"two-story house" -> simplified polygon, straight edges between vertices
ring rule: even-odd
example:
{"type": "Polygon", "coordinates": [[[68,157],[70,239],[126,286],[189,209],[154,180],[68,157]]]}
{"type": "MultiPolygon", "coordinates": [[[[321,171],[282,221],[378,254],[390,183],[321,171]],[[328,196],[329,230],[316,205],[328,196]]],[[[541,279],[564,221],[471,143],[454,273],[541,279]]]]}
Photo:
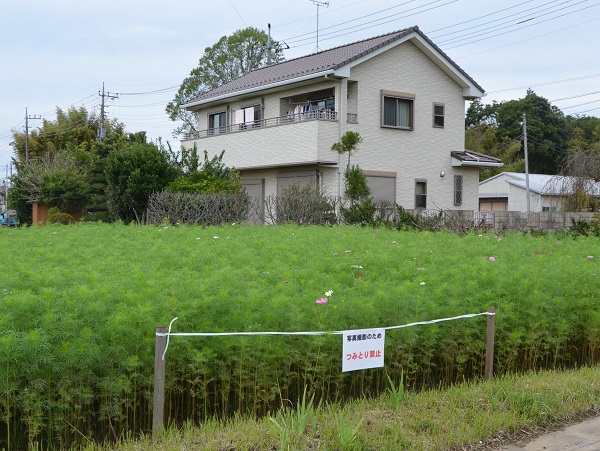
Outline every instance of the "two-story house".
{"type": "Polygon", "coordinates": [[[188,101],[183,107],[198,114],[201,131],[184,139],[181,144],[189,148],[196,142],[199,151],[207,150],[210,157],[225,150],[224,162],[240,171],[243,182],[250,194],[258,198],[275,195],[292,180],[315,184],[328,195],[343,195],[343,174],[347,160],[332,151],[331,147],[347,130],[359,132],[364,140],[350,161],[365,170],[374,197],[392,201],[408,209],[433,209],[478,210],[479,168],[503,165],[495,158],[464,150],[464,133],[465,101],[481,97],[484,91],[475,81],[416,27],[353,43],[261,68],[188,101]]]}

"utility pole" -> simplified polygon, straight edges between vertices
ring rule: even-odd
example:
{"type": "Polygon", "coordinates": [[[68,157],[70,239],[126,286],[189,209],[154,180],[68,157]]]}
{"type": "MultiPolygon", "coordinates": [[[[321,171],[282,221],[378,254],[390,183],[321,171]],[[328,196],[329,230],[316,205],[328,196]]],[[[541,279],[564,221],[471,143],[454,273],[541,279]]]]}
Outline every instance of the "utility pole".
{"type": "Polygon", "coordinates": [[[28,122],[31,118],[31,120],[37,119],[41,119],[41,115],[28,115],[28,111],[26,106],[25,127],[25,164],[29,166],[29,156],[28,141],[29,127],[28,122]]]}
{"type": "Polygon", "coordinates": [[[97,140],[99,141],[103,140],[106,136],[106,131],[104,127],[105,115],[105,97],[110,99],[114,99],[118,98],[118,94],[105,93],[104,87],[104,83],[103,81],[102,92],[98,94],[102,97],[101,106],[101,111],[100,124],[97,135],[97,140]]]}
{"type": "Polygon", "coordinates": [[[323,6],[329,7],[329,2],[323,2],[316,0],[310,0],[311,2],[317,6],[317,33],[316,46],[314,50],[313,49],[313,53],[316,53],[320,51],[319,44],[319,9],[322,5],[323,6]]]}
{"type": "MultiPolygon", "coordinates": [[[[7,209],[8,207],[8,192],[9,172],[9,166],[11,165],[6,165],[5,169],[6,171],[5,179],[4,184],[5,189],[4,198],[4,207],[2,208],[7,209]]],[[[12,175],[12,169],[11,171],[11,177],[12,175]]]]}
{"type": "Polygon", "coordinates": [[[525,166],[526,188],[527,213],[527,217],[529,220],[530,206],[530,201],[529,180],[528,157],[527,137],[526,118],[526,114],[523,114],[523,132],[524,146],[525,166]]]}

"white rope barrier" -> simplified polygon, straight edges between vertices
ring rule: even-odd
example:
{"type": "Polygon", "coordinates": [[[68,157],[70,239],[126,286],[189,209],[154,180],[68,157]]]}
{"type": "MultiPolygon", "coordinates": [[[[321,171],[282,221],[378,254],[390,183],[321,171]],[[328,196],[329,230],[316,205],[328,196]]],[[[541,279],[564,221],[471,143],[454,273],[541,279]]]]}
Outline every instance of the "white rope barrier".
{"type": "MultiPolygon", "coordinates": [[[[202,336],[206,337],[219,336],[246,336],[269,335],[340,335],[348,331],[314,331],[292,332],[281,332],[277,331],[273,332],[224,332],[210,333],[206,332],[190,333],[183,332],[175,333],[171,332],[172,325],[179,318],[175,317],[170,323],[167,333],[156,333],[156,336],[166,336],[166,346],[162,358],[164,360],[169,344],[170,336],[202,336]]],[[[480,316],[495,316],[495,312],[483,312],[475,314],[467,314],[458,316],[411,323],[402,325],[384,327],[379,329],[391,330],[421,325],[425,325],[480,316]]]]}

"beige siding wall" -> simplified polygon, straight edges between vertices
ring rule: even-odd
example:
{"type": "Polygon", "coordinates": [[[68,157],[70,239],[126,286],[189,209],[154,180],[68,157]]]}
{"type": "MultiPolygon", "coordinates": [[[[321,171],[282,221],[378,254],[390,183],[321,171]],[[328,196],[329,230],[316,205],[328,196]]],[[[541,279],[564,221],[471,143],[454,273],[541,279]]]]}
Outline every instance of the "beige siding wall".
{"type": "Polygon", "coordinates": [[[347,128],[357,130],[365,140],[353,160],[366,170],[394,170],[398,173],[397,182],[397,203],[407,208],[414,208],[415,182],[417,178],[427,180],[428,199],[427,208],[454,208],[454,194],[453,175],[460,174],[464,176],[464,196],[463,209],[477,209],[478,170],[452,168],[450,151],[464,149],[464,102],[461,88],[439,68],[410,43],[405,43],[354,68],[350,79],[358,81],[358,124],[347,128]],[[385,128],[381,127],[381,89],[415,94],[413,131],[385,128]],[[441,129],[432,127],[434,102],[445,104],[445,127],[441,129]],[[445,172],[445,177],[440,177],[441,170],[445,172]]]}
{"type": "MultiPolygon", "coordinates": [[[[406,42],[352,68],[348,81],[347,102],[341,102],[342,81],[320,79],[318,83],[308,84],[237,101],[218,107],[209,107],[199,113],[201,126],[208,125],[208,114],[222,110],[232,111],[251,104],[263,104],[263,119],[285,115],[288,106],[285,98],[323,89],[335,88],[338,122],[316,121],[263,128],[196,140],[199,151],[207,150],[211,156],[225,149],[224,163],[243,169],[279,166],[297,166],[312,163],[329,164],[338,162],[338,156],[329,150],[344,132],[350,130],[359,132],[364,140],[351,162],[368,171],[396,171],[396,202],[409,210],[415,207],[415,179],[427,180],[427,208],[457,209],[454,205],[454,175],[463,175],[463,204],[459,209],[478,210],[478,169],[452,167],[450,152],[464,149],[464,102],[461,88],[411,43],[406,42]],[[414,94],[414,129],[410,131],[381,127],[381,89],[414,94]],[[445,107],[445,128],[433,128],[433,103],[442,103],[445,107]],[[345,104],[358,115],[358,124],[346,124],[346,111],[338,110],[345,104]],[[442,170],[446,177],[439,177],[442,170]]],[[[339,194],[339,179],[335,170],[325,168],[323,181],[328,194],[339,194]]],[[[261,172],[265,174],[265,191],[267,195],[276,193],[275,169],[261,172]]],[[[255,179],[255,170],[242,171],[255,179]]],[[[195,141],[184,141],[184,145],[189,148],[195,141]]]]}
{"type": "Polygon", "coordinates": [[[242,169],[252,167],[294,165],[318,162],[327,163],[337,162],[337,157],[330,149],[332,144],[338,140],[338,124],[334,121],[307,121],[286,125],[258,128],[248,131],[224,134],[193,141],[186,141],[182,143],[187,147],[191,147],[195,141],[200,152],[207,151],[210,158],[225,149],[224,161],[227,165],[242,169]]]}
{"type": "MultiPolygon", "coordinates": [[[[246,170],[241,171],[242,182],[248,180],[264,179],[265,183],[264,185],[265,197],[273,196],[277,195],[277,174],[283,172],[289,172],[291,168],[282,168],[280,169],[246,170]]],[[[333,195],[338,195],[339,180],[337,167],[321,167],[313,165],[301,166],[293,169],[299,171],[318,170],[321,176],[321,187],[324,194],[333,195]]]]}

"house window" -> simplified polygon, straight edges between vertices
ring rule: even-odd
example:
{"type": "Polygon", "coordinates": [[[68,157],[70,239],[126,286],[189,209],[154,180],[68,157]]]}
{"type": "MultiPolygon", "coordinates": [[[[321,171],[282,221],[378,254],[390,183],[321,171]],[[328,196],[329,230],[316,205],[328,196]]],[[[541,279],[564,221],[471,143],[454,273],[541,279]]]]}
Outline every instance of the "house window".
{"type": "Polygon", "coordinates": [[[413,118],[414,96],[410,94],[396,93],[398,95],[390,95],[390,93],[382,91],[382,116],[381,121],[382,127],[390,127],[411,130],[413,129],[413,118]]]}
{"type": "Polygon", "coordinates": [[[243,122],[246,128],[256,127],[260,126],[261,116],[261,109],[260,105],[255,105],[243,108],[242,107],[243,117],[243,122]]]}
{"type": "Polygon", "coordinates": [[[226,112],[221,112],[217,113],[208,115],[210,133],[215,134],[224,133],[226,130],[226,112]]]}
{"type": "Polygon", "coordinates": [[[427,184],[426,180],[417,180],[415,184],[415,208],[426,208],[427,184]]]}
{"type": "Polygon", "coordinates": [[[454,206],[458,206],[462,205],[463,197],[463,176],[461,175],[455,175],[454,178],[454,206]]]}
{"type": "Polygon", "coordinates": [[[433,105],[433,127],[439,128],[443,128],[444,126],[444,118],[445,108],[444,104],[437,104],[437,103],[433,105]]]}
{"type": "Polygon", "coordinates": [[[556,207],[544,206],[543,208],[542,206],[542,211],[545,212],[553,212],[557,211],[557,209],[556,207]]]}

